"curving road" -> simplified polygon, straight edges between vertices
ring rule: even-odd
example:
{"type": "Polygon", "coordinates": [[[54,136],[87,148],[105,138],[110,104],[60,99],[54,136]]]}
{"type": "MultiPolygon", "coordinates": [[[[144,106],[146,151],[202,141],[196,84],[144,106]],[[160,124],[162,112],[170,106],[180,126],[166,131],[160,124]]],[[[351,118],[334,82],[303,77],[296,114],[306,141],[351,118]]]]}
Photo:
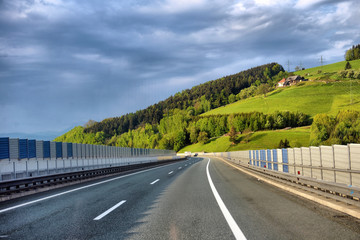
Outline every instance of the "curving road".
{"type": "Polygon", "coordinates": [[[360,221],[350,217],[287,193],[240,172],[219,160],[211,159],[192,158],[192,159],[123,176],[104,179],[71,186],[0,203],[0,239],[165,239],[360,239],[360,221]]]}

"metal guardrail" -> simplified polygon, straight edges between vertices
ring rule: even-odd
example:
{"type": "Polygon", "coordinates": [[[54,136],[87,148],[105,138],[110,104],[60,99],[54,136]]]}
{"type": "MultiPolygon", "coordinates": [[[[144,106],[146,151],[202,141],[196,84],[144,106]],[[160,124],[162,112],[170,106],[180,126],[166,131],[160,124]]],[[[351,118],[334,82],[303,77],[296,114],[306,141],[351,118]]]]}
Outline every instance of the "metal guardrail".
{"type": "Polygon", "coordinates": [[[64,183],[82,180],[101,176],[105,176],[110,174],[121,173],[152,167],[160,165],[167,164],[177,161],[181,161],[187,158],[180,158],[175,160],[166,160],[155,162],[150,162],[138,164],[125,165],[121,166],[111,167],[89,170],[73,172],[67,173],[55,174],[44,176],[28,178],[25,178],[17,180],[11,180],[0,182],[0,195],[8,195],[13,193],[18,192],[35,189],[41,187],[45,187],[64,183]]]}
{"type": "MultiPolygon", "coordinates": [[[[223,157],[223,158],[249,170],[255,171],[256,173],[268,176],[269,177],[274,178],[304,186],[310,188],[329,193],[345,198],[358,201],[360,200],[360,188],[353,186],[348,186],[343,184],[328,182],[321,180],[313,179],[308,177],[300,176],[296,176],[288,173],[280,172],[272,170],[265,168],[260,168],[256,166],[252,165],[248,163],[244,163],[244,159],[240,159],[223,157]]],[[[360,171],[353,170],[354,172],[359,173],[360,171]]],[[[340,169],[344,172],[345,170],[340,169]]]]}
{"type": "MultiPolygon", "coordinates": [[[[63,159],[41,160],[27,160],[17,161],[19,160],[11,161],[0,161],[0,181],[12,180],[31,177],[35,177],[48,175],[52,174],[73,172],[85,170],[91,170],[101,168],[120,166],[143,163],[161,161],[159,157],[141,157],[135,158],[98,159],[63,159]]],[[[179,157],[173,156],[174,157],[169,156],[167,157],[160,157],[162,158],[171,159],[175,159],[179,157]]]]}

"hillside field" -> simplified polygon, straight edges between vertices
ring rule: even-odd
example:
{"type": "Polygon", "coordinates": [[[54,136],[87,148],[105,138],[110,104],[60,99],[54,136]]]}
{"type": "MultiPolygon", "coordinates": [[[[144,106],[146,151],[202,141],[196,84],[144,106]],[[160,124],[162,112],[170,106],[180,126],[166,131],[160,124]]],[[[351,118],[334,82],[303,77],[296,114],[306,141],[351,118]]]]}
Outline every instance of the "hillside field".
{"type": "Polygon", "coordinates": [[[308,114],[312,117],[319,113],[337,114],[338,111],[347,109],[356,110],[360,110],[360,80],[348,80],[350,81],[334,82],[330,82],[326,83],[322,82],[303,82],[298,85],[284,88],[279,88],[269,93],[266,97],[262,96],[258,96],[238,101],[228,105],[214,109],[203,114],[204,115],[231,114],[231,113],[250,112],[256,111],[266,113],[272,113],[276,111],[289,111],[294,112],[298,111],[308,114]]]}
{"type": "Polygon", "coordinates": [[[309,126],[303,127],[286,130],[263,131],[253,132],[255,133],[242,134],[238,136],[238,141],[241,142],[233,146],[230,142],[228,136],[224,136],[217,138],[209,140],[206,144],[199,143],[187,146],[179,151],[179,153],[187,152],[215,152],[236,151],[245,150],[270,149],[277,148],[280,140],[288,139],[291,147],[304,147],[309,146],[310,132],[310,128],[309,126]]]}
{"type": "MultiPolygon", "coordinates": [[[[326,65],[307,69],[295,72],[294,73],[294,74],[303,76],[304,77],[311,80],[323,80],[321,79],[328,80],[326,79],[332,80],[336,80],[341,79],[341,78],[338,73],[343,70],[344,70],[346,63],[346,61],[343,61],[335,63],[326,65]]],[[[351,69],[355,71],[359,71],[360,69],[360,60],[352,60],[354,61],[349,61],[352,67],[351,69]]]]}

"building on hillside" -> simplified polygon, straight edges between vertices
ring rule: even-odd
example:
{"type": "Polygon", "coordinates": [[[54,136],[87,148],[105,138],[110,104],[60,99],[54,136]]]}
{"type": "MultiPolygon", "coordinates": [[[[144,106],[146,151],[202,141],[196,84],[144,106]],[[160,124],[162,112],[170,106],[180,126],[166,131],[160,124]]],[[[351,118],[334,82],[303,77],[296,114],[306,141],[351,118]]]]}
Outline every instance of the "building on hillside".
{"type": "Polygon", "coordinates": [[[307,79],[305,79],[302,77],[298,75],[294,75],[296,76],[291,76],[285,79],[285,78],[278,82],[278,87],[282,87],[295,85],[300,82],[305,81],[307,81],[307,79]]]}
{"type": "Polygon", "coordinates": [[[282,80],[278,82],[278,87],[284,87],[284,85],[286,80],[284,77],[282,80]]]}

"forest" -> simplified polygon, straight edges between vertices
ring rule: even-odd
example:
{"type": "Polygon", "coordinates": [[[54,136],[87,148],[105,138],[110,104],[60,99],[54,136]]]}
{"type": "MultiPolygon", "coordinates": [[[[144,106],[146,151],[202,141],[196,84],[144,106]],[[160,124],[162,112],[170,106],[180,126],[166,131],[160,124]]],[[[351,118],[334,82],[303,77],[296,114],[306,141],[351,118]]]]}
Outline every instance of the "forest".
{"type": "Polygon", "coordinates": [[[271,86],[276,85],[277,81],[286,75],[282,66],[276,63],[268,64],[256,67],[231,75],[196,86],[178,93],[156,104],[152,105],[145,109],[118,117],[109,118],[99,122],[94,122],[85,127],[84,133],[92,133],[103,132],[105,138],[109,139],[115,135],[119,135],[135,129],[139,127],[143,127],[147,124],[159,124],[161,120],[164,116],[168,116],[171,111],[175,109],[186,110],[192,116],[196,116],[215,108],[225,105],[240,99],[235,97],[239,94],[241,90],[253,86],[259,87],[263,85],[271,86]]]}

